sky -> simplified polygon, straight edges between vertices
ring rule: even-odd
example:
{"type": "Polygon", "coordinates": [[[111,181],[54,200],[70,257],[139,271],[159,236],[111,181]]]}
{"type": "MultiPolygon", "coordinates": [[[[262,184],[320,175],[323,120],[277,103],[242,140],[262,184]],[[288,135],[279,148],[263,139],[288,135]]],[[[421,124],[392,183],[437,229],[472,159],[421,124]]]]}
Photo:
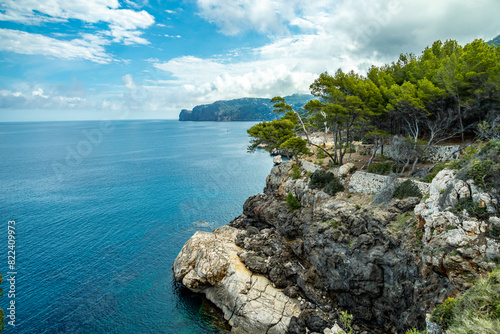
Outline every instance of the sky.
{"type": "Polygon", "coordinates": [[[309,86],[323,71],[333,73],[339,68],[364,74],[371,65],[381,65],[396,60],[401,53],[413,52],[418,55],[436,40],[456,39],[462,45],[479,38],[489,40],[500,34],[500,0],[184,0],[0,0],[0,122],[26,121],[126,119],[177,119],[181,109],[191,109],[197,105],[235,98],[284,96],[296,93],[309,93],[309,86]]]}

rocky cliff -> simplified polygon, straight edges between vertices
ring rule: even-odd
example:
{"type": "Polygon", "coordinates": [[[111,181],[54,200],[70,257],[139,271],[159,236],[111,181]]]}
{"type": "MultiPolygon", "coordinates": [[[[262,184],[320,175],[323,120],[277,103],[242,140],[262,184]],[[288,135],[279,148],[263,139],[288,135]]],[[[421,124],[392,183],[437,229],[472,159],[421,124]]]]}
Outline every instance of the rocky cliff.
{"type": "MultiPolygon", "coordinates": [[[[277,114],[273,113],[273,108],[269,98],[240,98],[240,99],[217,101],[211,104],[201,105],[195,107],[191,110],[183,109],[179,115],[179,121],[262,121],[264,120],[269,121],[277,118],[277,114]]],[[[303,107],[308,101],[312,99],[312,95],[298,94],[288,96],[284,99],[297,110],[303,107]]]]}
{"type": "MultiPolygon", "coordinates": [[[[435,305],[467,286],[467,280],[491,269],[499,258],[499,250],[496,235],[488,232],[498,224],[498,218],[478,219],[451,218],[448,206],[441,204],[459,196],[475,196],[488,206],[486,194],[476,191],[468,184],[469,193],[464,188],[464,184],[452,183],[453,174],[442,170],[431,184],[428,197],[421,203],[417,197],[391,201],[384,206],[372,206],[370,195],[341,193],[333,197],[320,190],[309,187],[307,170],[313,168],[304,164],[301,178],[290,178],[292,163],[284,163],[272,169],[263,193],[250,197],[244,204],[242,215],[231,222],[221,237],[221,229],[205,235],[207,243],[197,247],[201,234],[197,233],[184,247],[174,263],[175,278],[194,291],[200,291],[221,308],[236,333],[279,333],[334,332],[338,325],[348,327],[341,321],[340,310],[346,310],[354,315],[354,330],[358,333],[404,333],[411,328],[424,329],[426,313],[435,305]],[[290,192],[297,198],[301,207],[293,212],[286,206],[286,197],[290,192]],[[263,308],[268,317],[257,315],[263,308]],[[260,289],[254,283],[258,278],[260,289]]],[[[343,182],[352,190],[349,174],[343,182]]]]}

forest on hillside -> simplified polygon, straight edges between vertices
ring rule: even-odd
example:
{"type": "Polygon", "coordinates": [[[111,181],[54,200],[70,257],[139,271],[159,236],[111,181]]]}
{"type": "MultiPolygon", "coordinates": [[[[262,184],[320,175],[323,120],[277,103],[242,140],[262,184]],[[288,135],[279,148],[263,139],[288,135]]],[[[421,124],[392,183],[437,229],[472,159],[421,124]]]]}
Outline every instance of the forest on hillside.
{"type": "Polygon", "coordinates": [[[335,74],[323,73],[310,85],[311,92],[316,98],[305,105],[306,113],[298,113],[282,99],[278,97],[272,100],[276,112],[282,115],[281,119],[257,124],[248,130],[251,139],[250,152],[260,146],[270,150],[277,148],[288,150],[291,154],[297,156],[307,152],[307,146],[297,138],[297,132],[323,131],[333,137],[335,150],[328,152],[324,150],[334,164],[342,164],[345,153],[350,149],[352,141],[359,140],[374,144],[375,148],[388,142],[399,147],[401,158],[397,163],[406,166],[412,163],[411,175],[415,170],[415,166],[430,147],[453,138],[462,143],[473,140],[487,140],[500,137],[500,46],[491,45],[479,39],[461,47],[456,40],[436,41],[418,56],[411,54],[401,54],[398,60],[380,67],[372,66],[365,75],[337,70],[335,74]]]}

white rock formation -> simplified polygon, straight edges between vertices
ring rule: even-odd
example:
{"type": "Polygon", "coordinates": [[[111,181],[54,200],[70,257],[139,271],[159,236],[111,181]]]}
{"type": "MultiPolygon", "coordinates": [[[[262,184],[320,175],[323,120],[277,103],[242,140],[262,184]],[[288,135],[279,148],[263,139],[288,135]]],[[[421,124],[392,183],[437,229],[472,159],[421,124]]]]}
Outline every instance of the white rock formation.
{"type": "Polygon", "coordinates": [[[416,206],[414,210],[420,227],[425,233],[422,240],[425,248],[422,257],[424,264],[428,265],[435,270],[447,275],[456,286],[469,286],[471,282],[463,277],[476,278],[480,275],[497,267],[496,263],[500,258],[500,244],[496,237],[489,234],[489,229],[498,228],[497,217],[490,217],[488,220],[470,216],[467,211],[459,213],[455,209],[459,199],[469,198],[483,206],[489,211],[494,211],[491,195],[483,192],[470,180],[466,182],[455,178],[456,170],[444,169],[437,174],[430,185],[429,197],[416,206]]]}
{"type": "Polygon", "coordinates": [[[346,163],[341,166],[338,171],[338,176],[343,178],[350,174],[351,170],[356,166],[352,163],[346,163]]]}
{"type": "Polygon", "coordinates": [[[201,292],[223,311],[224,317],[232,327],[232,333],[285,333],[292,316],[298,316],[300,312],[300,306],[298,301],[287,296],[281,290],[274,288],[272,284],[266,277],[252,274],[240,260],[237,254],[242,249],[235,245],[234,240],[240,231],[227,225],[214,230],[213,233],[203,232],[196,232],[193,236],[184,246],[174,262],[174,278],[192,291],[201,292]]]}

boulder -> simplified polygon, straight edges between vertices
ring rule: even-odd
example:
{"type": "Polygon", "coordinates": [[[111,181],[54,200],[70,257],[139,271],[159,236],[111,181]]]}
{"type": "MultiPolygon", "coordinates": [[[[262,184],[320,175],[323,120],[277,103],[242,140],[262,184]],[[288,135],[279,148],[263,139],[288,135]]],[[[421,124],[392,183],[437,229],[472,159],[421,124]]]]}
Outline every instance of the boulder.
{"type": "Polygon", "coordinates": [[[355,165],[352,163],[345,163],[347,164],[343,164],[339,169],[338,173],[339,177],[345,178],[346,176],[350,174],[353,169],[354,171],[355,165]]]}
{"type": "Polygon", "coordinates": [[[205,293],[206,297],[222,310],[224,317],[232,327],[232,333],[285,333],[292,317],[300,315],[300,306],[298,301],[285,295],[282,290],[275,288],[268,278],[255,274],[246,268],[237,255],[243,250],[235,244],[236,235],[242,231],[229,226],[222,226],[211,233],[205,232],[197,232],[184,246],[175,260],[173,267],[175,280],[180,282],[192,291],[205,293]]]}
{"type": "Polygon", "coordinates": [[[273,159],[273,163],[276,165],[278,165],[282,163],[283,162],[282,157],[281,155],[276,155],[278,156],[274,156],[273,159]]]}

